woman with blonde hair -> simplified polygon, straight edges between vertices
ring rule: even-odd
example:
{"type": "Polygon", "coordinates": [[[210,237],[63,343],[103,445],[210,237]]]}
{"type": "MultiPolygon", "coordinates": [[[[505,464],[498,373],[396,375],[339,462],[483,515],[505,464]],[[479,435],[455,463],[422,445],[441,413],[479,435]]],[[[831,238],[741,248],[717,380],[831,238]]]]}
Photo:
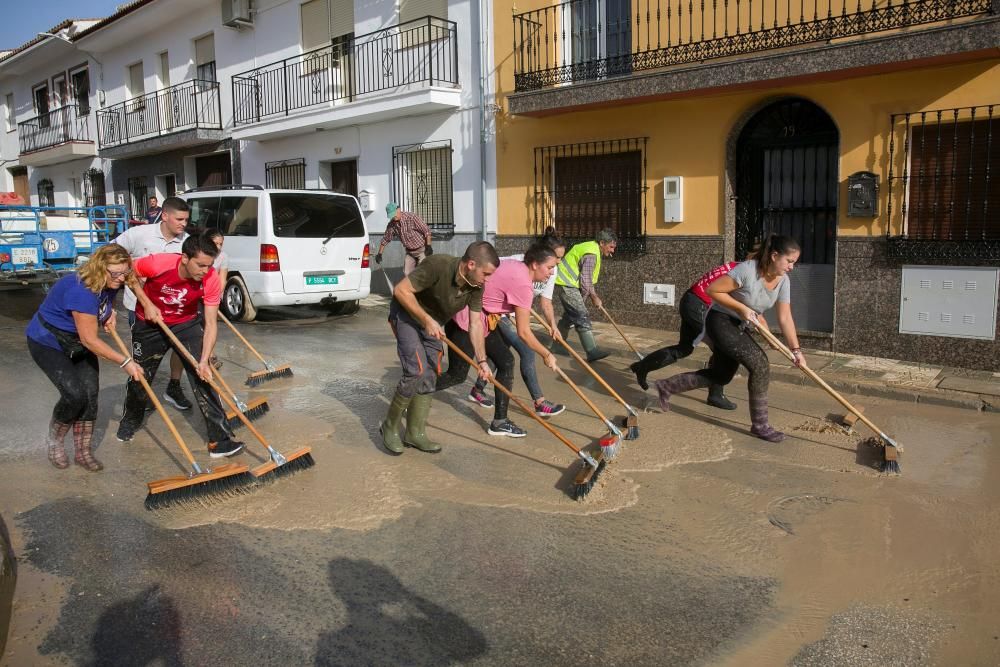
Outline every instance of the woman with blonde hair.
{"type": "Polygon", "coordinates": [[[119,245],[111,244],[100,248],[76,272],[63,277],[54,284],[26,329],[28,349],[33,359],[59,391],[60,397],[53,410],[47,438],[48,457],[53,466],[65,470],[69,465],[63,442],[68,430],[73,429],[76,463],[91,472],[101,471],[104,466],[92,455],[91,440],[98,409],[99,371],[98,357],[111,361],[134,379],[139,380],[144,371],[130,358],[100,339],[98,332],[100,325],[108,332],[115,328],[114,300],[125,283],[138,295],[147,313],[154,312],[157,319],[161,316],[148,300],[132,272],[132,261],[127,251],[119,245]]]}

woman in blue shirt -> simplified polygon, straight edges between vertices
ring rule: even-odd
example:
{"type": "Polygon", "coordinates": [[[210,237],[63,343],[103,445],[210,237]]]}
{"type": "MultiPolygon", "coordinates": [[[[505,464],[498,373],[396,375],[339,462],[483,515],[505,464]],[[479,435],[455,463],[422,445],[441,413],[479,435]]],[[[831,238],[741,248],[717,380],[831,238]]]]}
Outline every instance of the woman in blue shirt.
{"type": "MultiPolygon", "coordinates": [[[[143,369],[130,358],[101,340],[98,334],[99,324],[109,331],[115,327],[114,300],[123,285],[127,284],[139,296],[148,316],[152,307],[132,272],[132,261],[127,251],[119,245],[111,244],[101,248],[75,273],[62,278],[54,284],[26,329],[27,343],[31,356],[60,392],[60,398],[53,411],[47,440],[48,456],[53,466],[64,470],[69,464],[62,440],[71,428],[74,434],[75,462],[93,473],[104,467],[91,453],[91,440],[98,407],[99,373],[98,357],[114,362],[136,381],[142,376],[143,369]]],[[[155,318],[160,312],[154,308],[155,318]]]]}

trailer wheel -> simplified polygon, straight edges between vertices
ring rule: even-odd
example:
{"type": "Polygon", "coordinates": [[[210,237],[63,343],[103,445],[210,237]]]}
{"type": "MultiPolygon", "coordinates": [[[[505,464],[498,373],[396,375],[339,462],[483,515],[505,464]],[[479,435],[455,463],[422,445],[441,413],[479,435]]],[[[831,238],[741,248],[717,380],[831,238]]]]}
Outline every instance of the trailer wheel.
{"type": "Polygon", "coordinates": [[[252,301],[243,279],[239,276],[234,276],[229,278],[223,292],[221,307],[229,320],[249,322],[256,318],[257,310],[252,301]]]}

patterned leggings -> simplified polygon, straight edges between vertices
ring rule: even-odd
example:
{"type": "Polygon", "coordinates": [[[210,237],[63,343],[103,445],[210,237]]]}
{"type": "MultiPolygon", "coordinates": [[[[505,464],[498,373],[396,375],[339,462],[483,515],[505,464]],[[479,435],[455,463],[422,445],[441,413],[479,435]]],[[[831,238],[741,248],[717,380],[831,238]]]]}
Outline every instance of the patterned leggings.
{"type": "Polygon", "coordinates": [[[710,310],[706,318],[706,332],[715,345],[714,352],[709,368],[697,372],[715,384],[726,385],[732,380],[741,364],[748,369],[748,389],[751,400],[757,397],[766,397],[769,384],[770,364],[764,351],[750,333],[744,330],[740,320],[717,310],[710,310]]]}

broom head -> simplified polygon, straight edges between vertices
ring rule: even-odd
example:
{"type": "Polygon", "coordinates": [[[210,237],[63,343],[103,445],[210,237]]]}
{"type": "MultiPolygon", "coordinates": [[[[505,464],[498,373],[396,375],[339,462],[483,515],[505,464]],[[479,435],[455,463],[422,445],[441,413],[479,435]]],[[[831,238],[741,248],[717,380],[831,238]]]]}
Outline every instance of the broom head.
{"type": "Polygon", "coordinates": [[[266,381],[280,378],[293,376],[293,372],[288,364],[272,369],[267,369],[252,373],[247,377],[246,386],[254,387],[266,381]]]}
{"type": "Polygon", "coordinates": [[[599,442],[602,454],[604,459],[609,461],[615,459],[621,450],[621,437],[617,434],[612,432],[602,437],[599,442]]]}
{"type": "Polygon", "coordinates": [[[166,478],[147,483],[148,493],[145,503],[147,509],[152,510],[191,503],[205,505],[244,493],[252,481],[246,464],[225,464],[214,469],[210,472],[166,478]]]}
{"type": "MultiPolygon", "coordinates": [[[[269,405],[266,398],[254,399],[246,403],[246,408],[243,412],[244,416],[250,421],[254,421],[261,417],[269,411],[269,405]]],[[[244,424],[235,411],[227,411],[226,418],[227,423],[230,428],[235,428],[244,424]]]]}
{"type": "Polygon", "coordinates": [[[575,477],[572,489],[572,494],[575,500],[579,500],[586,496],[592,489],[598,478],[605,468],[606,462],[602,451],[598,451],[592,458],[599,464],[595,468],[585,462],[580,470],[575,477]]]}
{"type": "Polygon", "coordinates": [[[639,438],[640,434],[638,423],[638,419],[636,415],[629,412],[629,414],[623,419],[622,424],[625,430],[624,439],[627,440],[635,440],[639,438]]]}
{"type": "Polygon", "coordinates": [[[901,470],[898,458],[899,454],[896,446],[888,443],[884,443],[883,450],[883,462],[881,468],[881,472],[888,474],[900,474],[901,470]]]}
{"type": "Polygon", "coordinates": [[[312,456],[310,447],[304,447],[285,456],[285,462],[279,465],[272,459],[250,470],[250,474],[259,482],[271,482],[279,478],[313,467],[315,462],[312,456]]]}

